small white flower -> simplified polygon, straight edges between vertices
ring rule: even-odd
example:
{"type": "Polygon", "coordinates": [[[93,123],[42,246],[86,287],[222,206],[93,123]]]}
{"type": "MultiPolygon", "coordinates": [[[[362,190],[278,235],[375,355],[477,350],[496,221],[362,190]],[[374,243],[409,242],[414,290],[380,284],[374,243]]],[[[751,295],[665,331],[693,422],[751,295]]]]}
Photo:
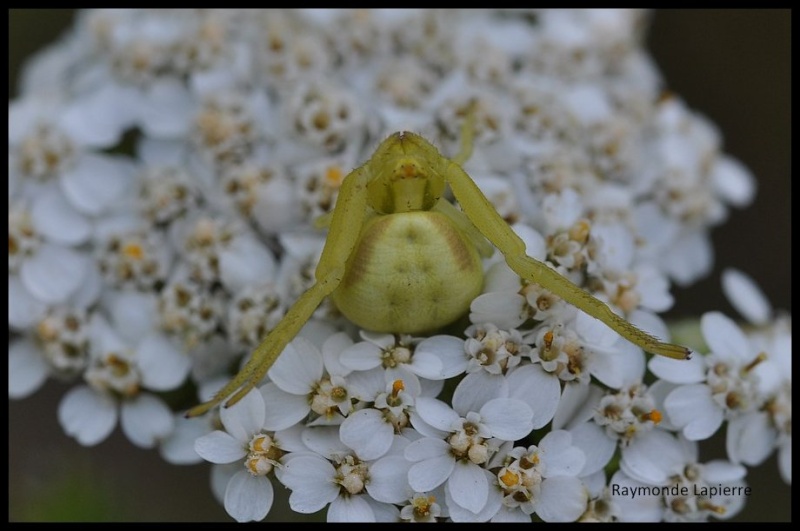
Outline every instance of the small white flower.
{"type": "MultiPolygon", "coordinates": [[[[411,492],[407,482],[408,463],[399,453],[406,442],[395,446],[393,451],[376,461],[368,461],[350,453],[338,451],[326,452],[328,458],[318,455],[299,455],[288,459],[279,476],[280,481],[293,491],[288,501],[293,510],[303,513],[315,512],[329,505],[327,516],[328,521],[367,522],[384,521],[388,515],[392,521],[397,518],[397,510],[385,505],[400,503],[408,498],[411,492]]],[[[314,447],[330,447],[323,442],[328,436],[337,437],[336,428],[327,428],[309,428],[314,432],[306,443],[314,447]],[[314,435],[323,435],[318,440],[314,435]]]]}
{"type": "Polygon", "coordinates": [[[224,495],[224,506],[229,515],[240,522],[260,520],[266,517],[272,506],[274,495],[273,487],[268,477],[275,467],[283,466],[286,451],[291,448],[282,446],[280,433],[269,434],[264,428],[265,412],[264,400],[258,391],[253,390],[235,405],[221,410],[220,419],[225,430],[217,430],[196,439],[194,448],[202,458],[213,463],[222,464],[238,462],[242,468],[229,478],[224,495]]]}
{"type": "Polygon", "coordinates": [[[362,331],[361,336],[365,341],[356,343],[342,352],[341,363],[350,370],[363,371],[381,367],[386,373],[389,380],[403,380],[407,387],[412,381],[415,387],[420,386],[417,377],[433,380],[442,380],[456,376],[466,369],[467,359],[464,353],[464,341],[453,336],[437,335],[420,340],[405,336],[395,336],[388,334],[378,334],[362,331]]]}
{"type": "MultiPolygon", "coordinates": [[[[394,435],[399,434],[409,427],[411,411],[412,411],[416,395],[406,392],[403,380],[396,380],[386,385],[386,389],[371,400],[367,400],[373,403],[373,407],[367,407],[351,413],[342,423],[340,427],[340,438],[343,443],[354,450],[359,457],[368,460],[376,459],[384,455],[390,448],[394,440],[394,435]]],[[[361,400],[366,399],[362,395],[361,400]]]]}
{"type": "Polygon", "coordinates": [[[433,398],[419,397],[416,404],[417,412],[423,422],[445,434],[446,440],[430,437],[419,439],[411,443],[405,451],[406,458],[415,463],[409,471],[409,484],[418,492],[430,491],[447,481],[450,494],[457,504],[475,513],[479,512],[487,503],[490,489],[481,466],[487,462],[496,448],[493,438],[510,441],[520,439],[532,430],[532,413],[527,405],[519,400],[507,398],[495,398],[487,401],[478,412],[451,409],[447,404],[433,398]]]}
{"type": "Polygon", "coordinates": [[[534,512],[545,521],[574,521],[585,511],[587,501],[585,489],[577,476],[584,467],[585,456],[582,450],[572,444],[572,434],[563,430],[555,430],[544,436],[537,446],[511,448],[511,445],[506,445],[492,460],[489,465],[496,475],[495,480],[501,489],[502,503],[506,511],[519,510],[528,516],[534,512]]]}
{"type": "Polygon", "coordinates": [[[765,325],[770,318],[772,311],[771,306],[763,293],[752,279],[744,273],[736,269],[728,268],[722,272],[722,288],[727,298],[740,314],[753,324],[758,325],[765,325]]]}
{"type": "Polygon", "coordinates": [[[78,308],[55,307],[42,316],[30,336],[12,341],[9,348],[9,398],[23,398],[38,390],[48,376],[53,376],[63,379],[71,379],[83,372],[89,362],[89,327],[90,317],[88,313],[78,308]]]}
{"type": "Polygon", "coordinates": [[[437,522],[439,518],[446,516],[441,504],[437,503],[437,496],[421,493],[415,493],[408,502],[407,504],[403,505],[400,511],[400,520],[410,522],[437,522]]]}
{"type": "Polygon", "coordinates": [[[322,352],[304,337],[298,337],[289,343],[268,373],[271,382],[260,388],[266,403],[270,406],[266,414],[265,427],[272,430],[285,429],[302,420],[311,413],[322,421],[331,421],[347,415],[352,411],[353,405],[345,376],[335,359],[341,351],[349,345],[350,341],[344,334],[337,334],[327,339],[322,347],[322,352]],[[333,371],[327,373],[328,366],[333,371]]]}
{"type": "Polygon", "coordinates": [[[161,399],[143,390],[165,391],[173,389],[182,384],[189,370],[189,360],[157,336],[143,337],[135,347],[128,346],[116,331],[101,317],[95,316],[91,323],[90,362],[83,376],[89,385],[78,386],[69,391],[60,403],[58,413],[59,421],[67,434],[74,437],[82,444],[88,446],[94,445],[105,439],[113,429],[119,418],[123,431],[131,442],[143,448],[153,447],[172,432],[174,425],[172,413],[161,399]]]}
{"type": "Polygon", "coordinates": [[[758,352],[734,322],[718,312],[710,312],[703,315],[701,323],[704,338],[711,349],[709,354],[683,363],[673,360],[653,358],[649,364],[650,370],[665,380],[682,384],[665,397],[664,406],[671,422],[679,428],[689,440],[704,440],[717,431],[725,418],[732,420],[761,406],[763,401],[758,391],[758,380],[753,369],[768,357],[758,352]]]}
{"type": "Polygon", "coordinates": [[[698,443],[680,438],[661,430],[653,430],[636,439],[623,455],[620,465],[623,473],[634,480],[652,486],[670,486],[687,487],[683,492],[664,494],[661,498],[662,513],[658,519],[668,521],[705,521],[711,516],[725,520],[734,516],[742,509],[745,500],[743,490],[746,471],[743,466],[720,460],[702,464],[698,462],[698,443]],[[721,486],[733,487],[726,492],[713,491],[708,488],[721,486]]]}

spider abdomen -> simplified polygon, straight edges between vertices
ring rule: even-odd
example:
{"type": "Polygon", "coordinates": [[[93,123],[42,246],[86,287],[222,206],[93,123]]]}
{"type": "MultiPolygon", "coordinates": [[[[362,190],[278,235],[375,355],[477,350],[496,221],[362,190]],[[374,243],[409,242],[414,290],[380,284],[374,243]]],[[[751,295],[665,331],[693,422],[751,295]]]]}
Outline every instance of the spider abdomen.
{"type": "Polygon", "coordinates": [[[466,313],[472,300],[482,291],[483,271],[480,256],[475,247],[445,214],[431,211],[416,211],[376,216],[367,223],[361,233],[356,247],[347,264],[345,277],[332,296],[337,307],[349,319],[362,328],[378,332],[415,334],[434,330],[451,323],[466,313]]]}

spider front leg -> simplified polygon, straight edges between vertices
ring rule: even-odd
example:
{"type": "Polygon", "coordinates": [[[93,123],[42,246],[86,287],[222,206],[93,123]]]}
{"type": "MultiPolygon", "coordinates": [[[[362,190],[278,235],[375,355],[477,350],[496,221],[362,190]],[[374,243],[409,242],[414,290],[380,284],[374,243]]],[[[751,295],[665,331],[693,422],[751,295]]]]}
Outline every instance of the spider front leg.
{"type": "Polygon", "coordinates": [[[449,161],[441,170],[467,217],[488,240],[502,252],[510,268],[522,278],[536,283],[591,316],[597,318],[626,339],[648,352],[676,359],[689,359],[691,350],[681,346],[663,342],[639,329],[613,312],[606,304],[574,284],[544,263],[527,256],[524,242],[515,233],[496,211],[474,182],[457,163],[449,161]]]}
{"type": "Polygon", "coordinates": [[[290,341],[294,338],[325,297],[331,294],[339,285],[345,273],[345,265],[356,244],[366,213],[366,167],[362,166],[349,174],[343,181],[332,217],[328,236],[315,272],[316,283],[301,295],[278,324],[266,337],[253,353],[251,358],[234,378],[223,387],[212,399],[189,410],[185,416],[192,417],[202,415],[233,394],[225,404],[225,408],[234,405],[259,383],[290,341]]]}

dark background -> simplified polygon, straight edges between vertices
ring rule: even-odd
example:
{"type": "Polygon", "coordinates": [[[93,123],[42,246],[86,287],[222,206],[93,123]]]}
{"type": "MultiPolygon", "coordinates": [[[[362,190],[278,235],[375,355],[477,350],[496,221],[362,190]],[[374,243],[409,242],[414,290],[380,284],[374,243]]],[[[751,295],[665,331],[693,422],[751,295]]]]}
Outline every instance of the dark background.
{"type": "MultiPolygon", "coordinates": [[[[712,309],[736,316],[720,290],[719,274],[723,266],[738,267],[757,280],[775,308],[791,311],[790,270],[790,89],[790,10],[656,10],[648,36],[648,46],[670,89],[716,124],[724,135],[724,150],[748,166],[758,181],[757,199],[749,208],[732,211],[729,220],[712,232],[716,256],[713,274],[687,289],[674,291],[676,303],[668,318],[693,317],[712,309]]],[[[108,440],[93,448],[84,448],[64,435],[56,419],[56,408],[67,387],[49,381],[43,389],[26,400],[9,402],[9,519],[19,521],[50,520],[229,521],[225,511],[210,494],[207,465],[180,467],[164,463],[155,451],[143,451],[129,444],[118,428],[108,440]]],[[[24,60],[45,44],[53,41],[72,21],[72,10],[17,10],[9,10],[9,97],[16,96],[16,76],[24,60]]],[[[775,456],[747,475],[754,492],[737,521],[787,521],[791,519],[790,489],[779,478],[775,456]]],[[[270,520],[291,519],[297,522],[302,516],[275,510],[286,505],[284,489],[279,486],[270,520]]],[[[720,454],[707,449],[711,443],[701,444],[701,461],[724,456],[724,438],[716,437],[720,454]]]]}

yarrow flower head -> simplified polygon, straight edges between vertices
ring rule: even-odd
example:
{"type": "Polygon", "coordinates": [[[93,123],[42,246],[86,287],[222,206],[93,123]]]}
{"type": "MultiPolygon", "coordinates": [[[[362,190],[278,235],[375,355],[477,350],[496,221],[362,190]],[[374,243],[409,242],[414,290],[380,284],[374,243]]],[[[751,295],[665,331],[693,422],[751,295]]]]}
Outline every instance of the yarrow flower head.
{"type": "Polygon", "coordinates": [[[118,424],[133,445],[154,449],[171,464],[211,463],[211,489],[230,517],[239,522],[264,520],[273,510],[277,484],[289,489],[288,508],[302,514],[325,510],[327,521],[697,521],[734,516],[744,497],[664,493],[632,499],[618,493],[619,487],[743,487],[747,470],[777,451],[780,476],[791,484],[791,318],[773,310],[744,273],[726,269],[723,288],[751,328],[712,310],[701,318],[704,347],[689,362],[653,357],[568,301],[548,275],[583,289],[615,315],[662,341],[671,331],[658,315],[673,306],[672,285],[688,285],[712,270],[711,229],[755,195],[755,181],[745,166],[722,152],[721,132],[675,94],[665,94],[658,69],[641,45],[646,12],[638,10],[131,10],[82,10],[72,32],[28,63],[9,114],[9,398],[24,399],[53,378],[69,385],[56,415],[63,430],[84,446],[98,445],[118,424]],[[360,292],[358,306],[367,322],[380,305],[393,308],[380,327],[350,321],[335,289],[364,280],[358,253],[379,261],[379,282],[391,283],[405,300],[453,313],[451,322],[400,328],[405,308],[360,292]],[[422,135],[438,150],[396,170],[374,149],[398,131],[422,135]],[[382,250],[381,221],[400,210],[409,219],[435,219],[425,233],[447,226],[452,234],[425,248],[411,230],[382,250]],[[728,460],[699,462],[697,446],[725,426],[728,460]],[[221,408],[183,418],[198,398],[223,400],[221,408]],[[442,256],[452,257],[455,269],[438,283],[428,278],[442,256]],[[386,272],[420,264],[406,285],[386,272]],[[419,174],[440,173],[450,184],[428,181],[418,195],[419,174]],[[392,171],[404,177],[391,185],[389,205],[382,179],[392,171]],[[465,300],[453,305],[440,302],[448,289],[465,300]],[[237,367],[242,375],[217,395],[237,367]],[[472,288],[459,275],[474,268],[472,288]]]}

